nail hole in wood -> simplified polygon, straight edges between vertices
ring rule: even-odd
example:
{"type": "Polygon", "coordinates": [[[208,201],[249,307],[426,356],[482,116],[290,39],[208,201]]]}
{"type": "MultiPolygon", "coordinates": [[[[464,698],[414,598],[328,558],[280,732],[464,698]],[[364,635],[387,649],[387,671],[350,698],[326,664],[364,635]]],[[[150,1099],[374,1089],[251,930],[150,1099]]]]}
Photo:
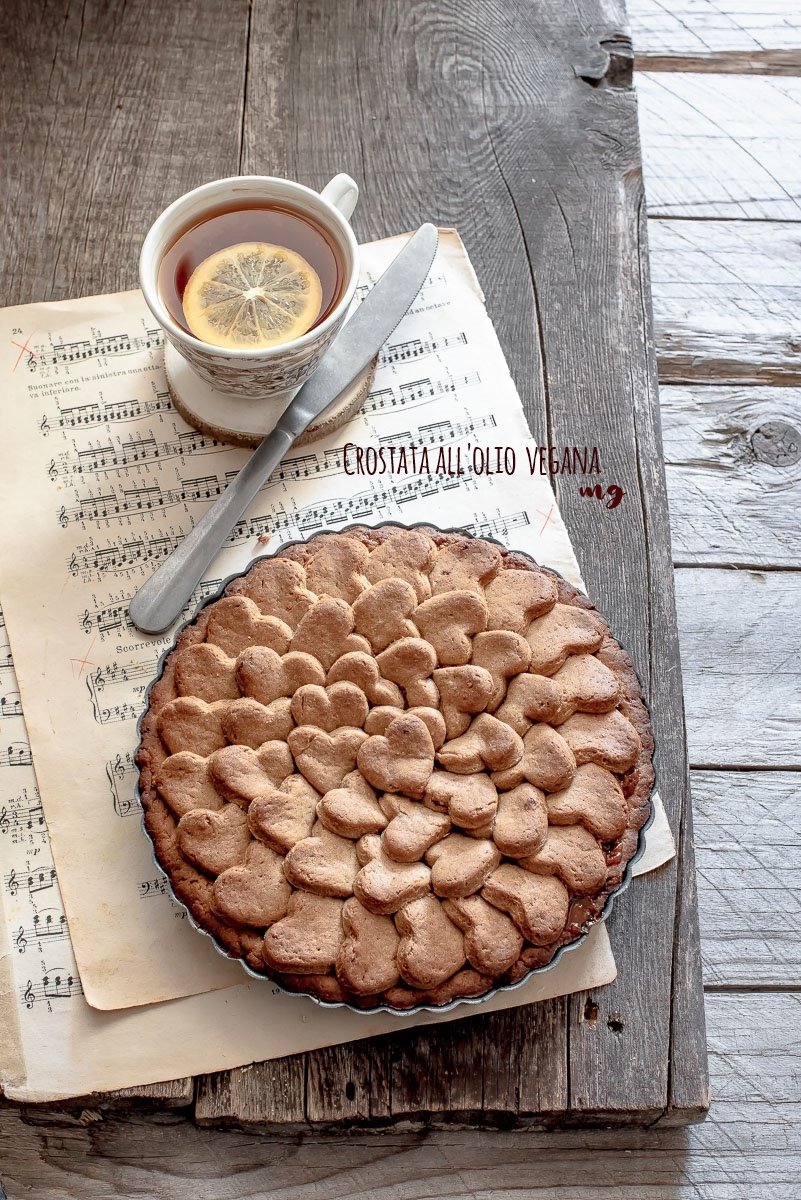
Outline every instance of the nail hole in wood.
{"type": "Polygon", "coordinates": [[[801,459],[801,433],[788,423],[780,420],[765,422],[751,434],[751,445],[758,460],[769,465],[784,467],[793,465],[801,459]]]}
{"type": "Polygon", "coordinates": [[[350,1102],[354,1101],[356,1093],[356,1088],[354,1082],[349,1080],[346,1084],[345,1089],[345,1093],[346,1097],[350,1102]]]}
{"type": "Polygon", "coordinates": [[[624,1028],[624,1023],[620,1018],[618,1014],[611,1014],[608,1019],[607,1023],[608,1027],[614,1034],[621,1034],[624,1028]]]}
{"type": "Polygon", "coordinates": [[[584,1012],[584,1021],[593,1025],[598,1019],[599,1009],[597,1004],[590,996],[585,1003],[584,1012]]]}

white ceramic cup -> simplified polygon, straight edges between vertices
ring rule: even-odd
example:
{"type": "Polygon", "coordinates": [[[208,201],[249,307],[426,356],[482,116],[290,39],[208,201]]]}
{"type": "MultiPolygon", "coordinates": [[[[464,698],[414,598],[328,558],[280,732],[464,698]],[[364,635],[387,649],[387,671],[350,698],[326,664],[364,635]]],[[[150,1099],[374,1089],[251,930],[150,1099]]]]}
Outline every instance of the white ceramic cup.
{"type": "Polygon", "coordinates": [[[310,377],[341,328],[353,298],[358,281],[359,265],[358,245],[348,220],[358,200],[358,185],[346,174],[337,174],[320,193],[298,183],[277,177],[241,176],[216,180],[194,189],[173,202],[154,222],[144,241],[139,260],[140,286],[147,304],[170,343],[200,377],[214,389],[240,398],[286,400],[287,393],[297,390],[310,377]],[[337,244],[345,266],[345,284],[337,305],[321,323],[298,338],[268,349],[251,350],[216,347],[193,336],[174,321],[158,291],[158,272],[164,253],[175,243],[177,237],[208,214],[227,204],[243,205],[249,202],[281,204],[301,212],[323,227],[337,244]]]}

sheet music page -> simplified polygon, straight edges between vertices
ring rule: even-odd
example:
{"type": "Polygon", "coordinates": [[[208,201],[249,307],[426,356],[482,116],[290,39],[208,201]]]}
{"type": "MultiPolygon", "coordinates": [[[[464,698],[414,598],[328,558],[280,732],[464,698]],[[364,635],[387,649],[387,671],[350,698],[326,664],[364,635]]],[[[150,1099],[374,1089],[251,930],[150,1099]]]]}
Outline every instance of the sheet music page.
{"type": "MultiPolygon", "coordinates": [[[[65,915],[86,1001],[99,1009],[120,1009],[240,984],[242,972],[189,927],[182,910],[172,902],[140,827],[132,759],[144,691],[170,638],[139,635],[126,618],[129,598],[240,468],[249,453],[219,445],[188,427],[172,409],[166,389],[159,335],[138,291],[120,295],[7,309],[0,318],[0,360],[6,385],[0,479],[4,513],[0,541],[4,564],[2,596],[64,907],[51,912],[50,928],[65,915]]],[[[526,450],[534,451],[517,394],[463,247],[453,232],[443,235],[430,279],[381,356],[376,378],[361,413],[341,430],[285,459],[231,535],[185,613],[258,554],[295,538],[358,521],[430,521],[493,536],[546,562],[580,585],[579,571],[546,474],[530,472],[526,450]],[[358,476],[354,446],[384,449],[392,471],[358,476]],[[518,462],[514,474],[497,473],[498,448],[513,447],[518,462]]],[[[403,237],[363,247],[363,293],[402,247],[403,237]]]]}
{"type": "MultiPolygon", "coordinates": [[[[285,995],[267,981],[243,983],[241,970],[238,985],[168,1002],[107,1012],[91,1008],[83,997],[34,773],[24,719],[14,698],[18,688],[0,611],[0,675],[4,748],[0,754],[0,1093],[23,1102],[52,1100],[214,1071],[423,1024],[460,1019],[474,1010],[464,1005],[445,1013],[395,1017],[384,1014],[371,1017],[345,1010],[323,1010],[306,997],[285,995]]],[[[515,991],[501,992],[481,1006],[481,1012],[495,1011],[609,983],[617,974],[605,925],[598,925],[583,945],[515,991]]]]}

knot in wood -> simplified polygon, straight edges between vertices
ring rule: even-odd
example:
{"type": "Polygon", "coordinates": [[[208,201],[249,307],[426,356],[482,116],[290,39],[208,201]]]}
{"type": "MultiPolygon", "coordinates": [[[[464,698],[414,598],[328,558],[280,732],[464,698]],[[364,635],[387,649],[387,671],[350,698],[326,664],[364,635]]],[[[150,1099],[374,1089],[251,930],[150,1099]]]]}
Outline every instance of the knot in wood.
{"type": "Polygon", "coordinates": [[[801,459],[801,435],[796,428],[784,421],[775,420],[764,423],[752,433],[750,440],[755,456],[760,462],[778,467],[792,466],[801,459]]]}

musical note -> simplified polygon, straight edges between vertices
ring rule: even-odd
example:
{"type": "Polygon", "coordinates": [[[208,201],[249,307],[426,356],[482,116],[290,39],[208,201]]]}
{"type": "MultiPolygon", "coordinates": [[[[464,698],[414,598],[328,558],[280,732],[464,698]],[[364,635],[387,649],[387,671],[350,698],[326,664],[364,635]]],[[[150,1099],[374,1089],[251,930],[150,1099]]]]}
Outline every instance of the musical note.
{"type": "MultiPolygon", "coordinates": [[[[89,402],[81,405],[58,409],[58,414],[52,419],[52,428],[62,430],[81,429],[94,426],[129,422],[171,411],[171,403],[168,391],[156,392],[154,400],[146,401],[136,399],[124,402],[116,402],[103,405],[97,402],[89,402]]],[[[45,425],[49,431],[51,426],[46,414],[39,428],[45,425]]]]}
{"type": "Polygon", "coordinates": [[[446,349],[458,348],[466,345],[468,340],[465,331],[455,334],[438,338],[432,337],[412,339],[404,342],[385,345],[380,355],[380,362],[387,364],[391,364],[403,362],[441,352],[446,349]]]}
{"type": "Polygon", "coordinates": [[[161,330],[148,329],[144,335],[131,337],[127,334],[97,336],[93,342],[88,339],[55,345],[47,352],[37,347],[36,354],[46,366],[62,366],[95,358],[129,354],[139,352],[160,346],[162,342],[161,330]]]}
{"type": "Polygon", "coordinates": [[[28,767],[32,765],[32,758],[30,748],[28,744],[23,742],[13,742],[5,748],[0,751],[0,767],[6,766],[13,767],[28,767]]]}
{"type": "Polygon", "coordinates": [[[32,1009],[35,1003],[44,1000],[65,1000],[75,996],[83,995],[80,982],[71,971],[64,968],[57,968],[43,975],[40,980],[34,982],[29,979],[22,992],[22,998],[27,1009],[32,1009]]]}

